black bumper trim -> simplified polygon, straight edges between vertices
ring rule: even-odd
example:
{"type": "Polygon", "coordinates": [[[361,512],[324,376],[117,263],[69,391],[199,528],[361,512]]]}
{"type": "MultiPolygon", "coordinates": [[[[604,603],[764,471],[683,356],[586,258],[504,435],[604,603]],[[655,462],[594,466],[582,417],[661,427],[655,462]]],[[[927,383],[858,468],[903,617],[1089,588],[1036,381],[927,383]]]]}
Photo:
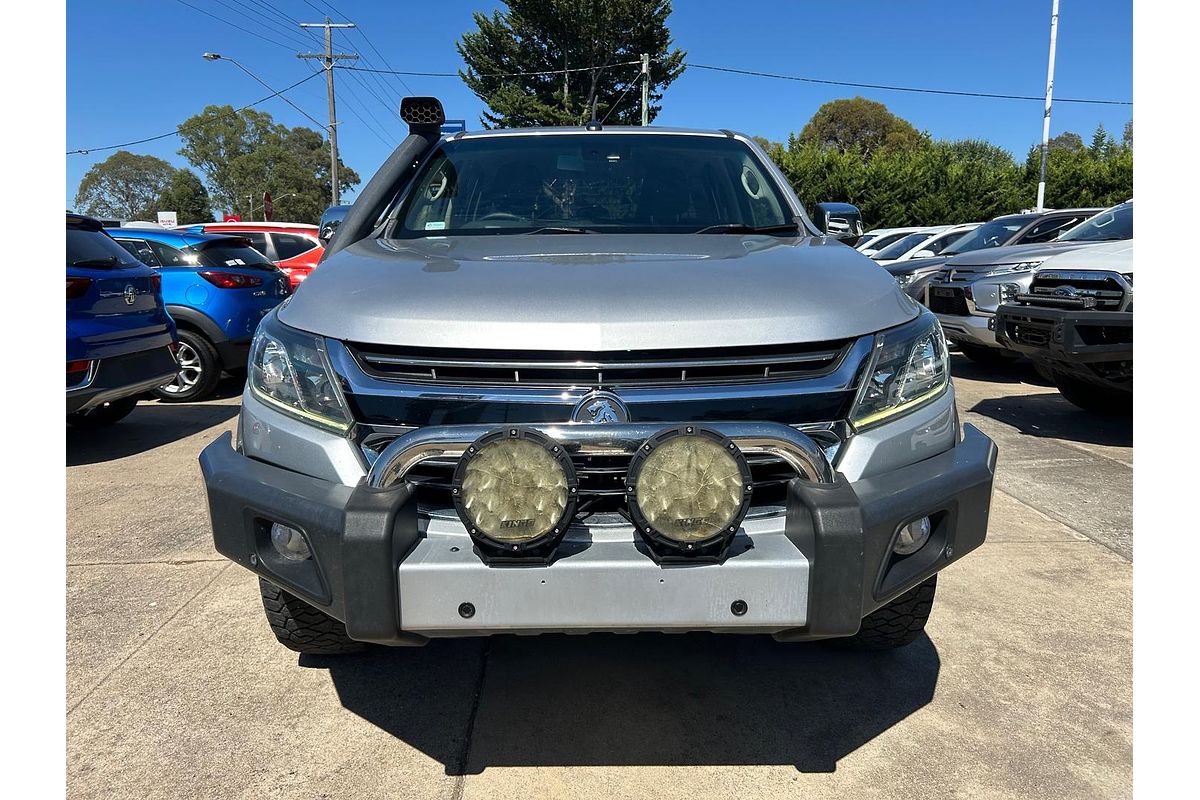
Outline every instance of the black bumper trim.
{"type": "Polygon", "coordinates": [[[1054,308],[1006,304],[997,309],[996,338],[1003,346],[1034,358],[1077,364],[1133,361],[1132,327],[1134,318],[1131,312],[1115,312],[1078,309],[1054,308]],[[1096,343],[1097,337],[1093,334],[1096,329],[1107,329],[1123,332],[1128,331],[1127,341],[1108,343],[1096,343]],[[1027,333],[1022,335],[1021,326],[1028,326],[1039,338],[1044,335],[1045,344],[1032,344],[1027,333]]]}
{"type": "Polygon", "coordinates": [[[87,410],[105,403],[140,394],[159,387],[171,381],[177,373],[178,367],[174,356],[167,345],[120,356],[101,359],[91,383],[85,388],[66,391],[66,410],[68,414],[87,410]]]}

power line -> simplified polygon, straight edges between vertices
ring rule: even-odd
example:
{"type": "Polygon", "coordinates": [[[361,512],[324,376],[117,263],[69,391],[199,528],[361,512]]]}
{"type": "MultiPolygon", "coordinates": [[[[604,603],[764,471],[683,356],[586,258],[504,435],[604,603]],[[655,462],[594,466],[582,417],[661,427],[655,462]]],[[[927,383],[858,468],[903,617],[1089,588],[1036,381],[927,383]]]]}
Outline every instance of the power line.
{"type": "MultiPolygon", "coordinates": [[[[998,99],[1026,100],[1044,102],[1045,97],[1037,96],[973,92],[850,82],[787,75],[702,64],[684,63],[687,67],[705,70],[818,84],[918,93],[998,99]]],[[[1092,99],[1081,99],[1059,98],[1057,102],[1065,102],[1085,104],[1132,105],[1131,101],[1092,99]]]]}
{"type": "MultiPolygon", "coordinates": [[[[743,75],[818,84],[905,92],[994,99],[1024,100],[1042,102],[1045,98],[1040,96],[975,92],[831,80],[686,62],[684,66],[699,69],[743,75]]],[[[504,73],[475,73],[475,77],[486,78],[546,75],[591,71],[602,68],[593,66],[577,68],[504,73]]],[[[459,77],[459,72],[431,72],[369,69],[364,67],[342,67],[357,72],[372,72],[380,74],[454,78],[459,77]]],[[[1133,105],[1132,101],[1078,98],[1059,98],[1057,102],[1110,105],[1133,105]]],[[[606,66],[637,65],[641,61],[628,61],[606,66]]]]}
{"type": "MultiPolygon", "coordinates": [[[[640,59],[635,61],[619,62],[596,66],[561,69],[503,73],[474,73],[475,77],[485,78],[500,77],[514,77],[538,75],[549,75],[600,70],[616,66],[633,65],[641,64],[640,59]]],[[[461,76],[458,72],[427,72],[371,69],[360,67],[340,67],[344,69],[359,72],[371,72],[380,74],[428,77],[438,77],[457,78],[461,76]]]]}
{"type": "Polygon", "coordinates": [[[226,112],[216,117],[186,126],[180,126],[170,132],[133,141],[100,147],[81,148],[67,152],[66,155],[79,154],[86,154],[122,148],[170,137],[178,135],[186,131],[197,129],[235,115],[243,111],[287,92],[307,82],[321,73],[315,72],[308,76],[280,90],[260,99],[236,109],[231,112],[226,112]]]}
{"type": "Polygon", "coordinates": [[[262,35],[196,6],[183,0],[175,0],[183,5],[230,26],[259,39],[280,47],[287,49],[293,49],[290,45],[284,44],[274,39],[262,35]]]}

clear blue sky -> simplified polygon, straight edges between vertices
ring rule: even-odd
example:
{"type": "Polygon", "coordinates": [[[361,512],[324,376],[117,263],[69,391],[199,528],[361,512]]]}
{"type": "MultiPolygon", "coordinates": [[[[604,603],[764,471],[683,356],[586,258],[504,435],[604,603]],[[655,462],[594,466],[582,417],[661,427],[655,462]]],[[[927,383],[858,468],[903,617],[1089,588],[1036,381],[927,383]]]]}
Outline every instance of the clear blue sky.
{"type": "MultiPolygon", "coordinates": [[[[270,9],[305,22],[320,21],[322,7],[337,21],[353,20],[382,54],[382,58],[355,32],[335,31],[335,46],[398,70],[453,72],[461,65],[454,44],[463,31],[473,29],[471,13],[498,5],[488,0],[436,0],[430,3],[351,0],[307,0],[186,0],[189,4],[278,42],[264,41],[173,0],[69,0],[67,7],[67,149],[98,147],[164,133],[208,104],[244,105],[269,93],[230,63],[204,61],[200,54],[210,50],[236,58],[277,89],[308,75],[306,64],[295,57],[305,35],[270,9]]],[[[676,43],[692,62],[826,79],[1022,95],[1044,93],[1051,0],[856,0],[852,3],[798,2],[747,3],[724,0],[676,0],[669,24],[676,43]]],[[[860,94],[879,101],[935,138],[984,138],[1021,156],[1041,138],[1041,102],[966,98],[825,86],[689,69],[667,91],[659,124],[709,128],[726,127],[779,140],[800,129],[823,101],[860,94]]],[[[1132,0],[1061,0],[1055,96],[1132,100],[1132,0]]],[[[343,160],[367,180],[406,132],[394,109],[372,96],[361,82],[339,73],[339,144],[343,160]]],[[[1075,130],[1087,140],[1099,122],[1118,138],[1133,107],[1055,104],[1051,134],[1075,130]]],[[[439,95],[450,118],[464,118],[475,128],[483,105],[457,78],[405,77],[411,93],[439,95]]],[[[287,94],[317,120],[327,119],[324,81],[319,77],[287,94]]],[[[110,151],[67,156],[66,207],[71,208],[78,183],[88,167],[110,155],[110,151]]],[[[174,137],[126,148],[185,166],[174,137]]],[[[260,106],[289,126],[313,124],[277,97],[260,106]]],[[[365,75],[359,75],[378,95],[392,99],[409,92],[393,77],[380,76],[389,92],[365,75]]]]}

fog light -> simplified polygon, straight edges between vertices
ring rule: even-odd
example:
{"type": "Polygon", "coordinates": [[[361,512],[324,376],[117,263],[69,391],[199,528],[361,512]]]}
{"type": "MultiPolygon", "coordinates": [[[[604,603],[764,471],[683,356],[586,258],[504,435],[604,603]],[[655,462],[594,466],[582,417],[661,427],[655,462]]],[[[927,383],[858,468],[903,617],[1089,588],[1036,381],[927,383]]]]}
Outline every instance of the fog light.
{"type": "Polygon", "coordinates": [[[897,555],[905,556],[917,552],[929,539],[931,532],[931,522],[929,517],[923,517],[908,524],[901,528],[896,538],[893,550],[897,555]]]}
{"type": "Polygon", "coordinates": [[[297,529],[278,523],[273,523],[271,527],[271,541],[274,548],[281,557],[290,561],[301,561],[309,559],[311,555],[310,549],[302,534],[297,529]]]}
{"type": "Polygon", "coordinates": [[[631,516],[640,531],[650,542],[677,554],[687,555],[720,552],[735,534],[748,509],[752,490],[752,477],[746,460],[733,442],[716,432],[695,426],[683,426],[663,431],[645,442],[631,461],[626,483],[631,516]]]}
{"type": "Polygon", "coordinates": [[[574,514],[578,486],[570,457],[561,444],[533,430],[510,428],[483,436],[471,445],[461,459],[455,471],[452,488],[456,511],[478,545],[489,554],[525,555],[531,551],[544,552],[560,539],[574,514]]]}

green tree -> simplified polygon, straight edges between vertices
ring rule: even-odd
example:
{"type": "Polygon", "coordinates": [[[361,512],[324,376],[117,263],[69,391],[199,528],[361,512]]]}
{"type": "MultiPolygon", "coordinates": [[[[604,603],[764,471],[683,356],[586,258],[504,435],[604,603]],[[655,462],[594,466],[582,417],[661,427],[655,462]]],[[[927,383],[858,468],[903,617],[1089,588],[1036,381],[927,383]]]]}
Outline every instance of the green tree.
{"type": "Polygon", "coordinates": [[[103,161],[92,166],[85,174],[79,185],[75,199],[76,210],[94,216],[127,220],[152,220],[157,200],[171,181],[175,168],[166,161],[152,156],[138,155],[120,149],[103,161]]]}
{"type": "MultiPolygon", "coordinates": [[[[213,207],[243,214],[261,214],[261,197],[265,190],[280,199],[275,204],[275,218],[315,223],[329,203],[331,186],[328,144],[321,133],[305,127],[289,128],[275,122],[269,113],[250,109],[235,113],[231,106],[207,106],[201,113],[185,120],[179,127],[183,148],[178,152],[205,175],[213,207]]],[[[359,174],[339,161],[339,189],[344,193],[360,182],[359,174]]]]}
{"type": "Polygon", "coordinates": [[[488,106],[480,121],[486,128],[584,124],[592,115],[593,103],[597,117],[612,124],[640,124],[639,66],[628,62],[639,60],[642,53],[651,55],[648,117],[653,120],[661,109],[662,91],[683,73],[685,52],[673,48],[666,20],[671,12],[671,0],[507,0],[507,10],[473,14],[478,31],[466,32],[456,46],[467,67],[459,73],[468,87],[488,106]],[[555,70],[574,70],[553,74],[555,70]]]}
{"type": "Polygon", "coordinates": [[[1081,151],[1084,147],[1083,139],[1078,133],[1067,131],[1049,139],[1047,143],[1049,150],[1081,151]]]}
{"type": "Polygon", "coordinates": [[[920,146],[921,134],[907,121],[891,113],[884,104],[860,97],[838,99],[823,104],[801,131],[799,141],[804,144],[812,144],[845,152],[856,151],[869,160],[875,152],[885,149],[904,149],[920,146]]]}
{"type": "Polygon", "coordinates": [[[154,205],[157,211],[175,211],[180,224],[187,224],[213,221],[208,192],[197,175],[189,169],[178,169],[173,174],[167,186],[154,205]]]}

